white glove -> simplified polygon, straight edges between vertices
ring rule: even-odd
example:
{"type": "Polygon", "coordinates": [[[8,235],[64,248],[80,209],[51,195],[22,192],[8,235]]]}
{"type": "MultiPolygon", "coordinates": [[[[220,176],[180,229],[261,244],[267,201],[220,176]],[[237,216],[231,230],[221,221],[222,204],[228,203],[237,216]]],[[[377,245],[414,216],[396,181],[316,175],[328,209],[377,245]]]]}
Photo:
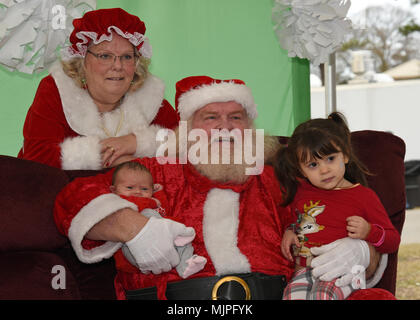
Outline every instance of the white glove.
{"type": "Polygon", "coordinates": [[[357,265],[367,268],[370,262],[370,253],[369,248],[366,242],[362,240],[349,238],[347,237],[335,241],[329,244],[319,247],[315,247],[311,248],[311,253],[317,256],[311,261],[312,275],[316,278],[318,278],[323,281],[331,281],[336,278],[338,278],[335,283],[339,287],[351,284],[354,275],[352,272],[352,268],[357,265]]]}
{"type": "Polygon", "coordinates": [[[388,254],[382,254],[379,263],[379,265],[376,270],[374,275],[368,279],[366,279],[366,287],[368,288],[372,288],[380,281],[387,266],[388,258],[388,254]]]}
{"type": "Polygon", "coordinates": [[[195,236],[195,230],[180,223],[167,219],[151,217],[147,223],[139,233],[132,239],[125,244],[127,246],[141,272],[145,273],[149,273],[150,271],[155,274],[159,274],[170,270],[180,262],[180,257],[174,246],[174,240],[179,236],[195,236]]]}

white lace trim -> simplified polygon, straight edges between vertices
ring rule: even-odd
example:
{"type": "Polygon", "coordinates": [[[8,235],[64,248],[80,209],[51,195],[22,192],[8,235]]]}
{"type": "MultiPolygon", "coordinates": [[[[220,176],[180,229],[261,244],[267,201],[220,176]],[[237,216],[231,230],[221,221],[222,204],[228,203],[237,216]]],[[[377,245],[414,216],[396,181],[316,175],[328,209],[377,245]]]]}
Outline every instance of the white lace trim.
{"type": "Polygon", "coordinates": [[[95,45],[100,43],[104,41],[111,41],[113,36],[113,31],[122,37],[126,39],[136,47],[143,43],[143,44],[139,51],[141,55],[146,58],[150,59],[152,55],[152,48],[148,39],[145,35],[137,32],[132,33],[124,32],[116,26],[109,26],[107,29],[108,34],[102,34],[99,38],[97,32],[81,31],[76,34],[76,37],[82,41],[77,43],[76,45],[78,49],[77,51],[70,47],[65,48],[62,52],[62,59],[67,60],[72,58],[79,57],[84,58],[86,54],[87,50],[87,45],[91,39],[95,45]]]}

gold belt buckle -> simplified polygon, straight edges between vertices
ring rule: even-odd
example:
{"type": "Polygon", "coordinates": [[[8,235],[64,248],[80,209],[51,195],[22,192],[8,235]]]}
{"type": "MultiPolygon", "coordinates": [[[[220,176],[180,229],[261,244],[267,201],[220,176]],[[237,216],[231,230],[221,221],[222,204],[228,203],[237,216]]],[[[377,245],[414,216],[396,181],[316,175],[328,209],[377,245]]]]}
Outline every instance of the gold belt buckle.
{"type": "Polygon", "coordinates": [[[246,295],[245,300],[250,300],[251,296],[251,294],[250,289],[248,285],[242,278],[235,276],[226,276],[217,281],[213,288],[212,293],[212,300],[218,300],[218,295],[217,297],[218,290],[221,285],[226,282],[234,281],[239,283],[243,288],[245,292],[246,295]]]}

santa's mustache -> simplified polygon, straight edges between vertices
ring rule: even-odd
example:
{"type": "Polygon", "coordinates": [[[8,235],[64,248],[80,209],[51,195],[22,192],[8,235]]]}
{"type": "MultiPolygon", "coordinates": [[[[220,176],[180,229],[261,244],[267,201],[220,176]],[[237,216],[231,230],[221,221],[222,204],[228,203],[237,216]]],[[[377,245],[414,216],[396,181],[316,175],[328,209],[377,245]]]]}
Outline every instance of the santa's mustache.
{"type": "Polygon", "coordinates": [[[205,130],[198,128],[191,129],[186,122],[181,121],[178,129],[177,134],[167,129],[160,129],[161,136],[157,137],[156,141],[166,141],[157,149],[157,157],[165,157],[166,153],[170,159],[161,159],[162,163],[175,163],[178,161],[183,164],[189,162],[193,164],[227,164],[229,163],[237,165],[244,164],[248,165],[247,171],[246,175],[253,175],[262,173],[264,162],[264,129],[247,129],[241,130],[237,128],[231,129],[211,129],[210,134],[205,130]],[[178,154],[178,158],[173,156],[178,154]]]}
{"type": "Polygon", "coordinates": [[[209,143],[211,144],[219,142],[224,142],[233,143],[236,141],[242,143],[242,134],[239,129],[234,129],[230,131],[226,129],[222,129],[218,130],[212,129],[211,132],[210,141],[209,143]]]}

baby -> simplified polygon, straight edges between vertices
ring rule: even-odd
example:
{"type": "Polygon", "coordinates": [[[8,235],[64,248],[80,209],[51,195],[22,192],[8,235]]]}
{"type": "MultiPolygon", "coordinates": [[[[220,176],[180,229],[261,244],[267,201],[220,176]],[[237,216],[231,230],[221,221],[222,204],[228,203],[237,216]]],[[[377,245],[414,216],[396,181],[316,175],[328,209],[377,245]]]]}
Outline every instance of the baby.
{"type": "MultiPolygon", "coordinates": [[[[162,218],[165,214],[166,197],[160,184],[154,184],[152,176],[148,169],[139,163],[134,161],[123,163],[117,166],[114,171],[112,180],[111,191],[123,198],[136,204],[143,215],[147,217],[152,217],[162,218]]],[[[179,276],[185,279],[193,274],[198,272],[203,269],[207,261],[204,257],[193,254],[193,248],[191,243],[195,236],[187,237],[180,236],[175,239],[174,244],[180,256],[180,262],[176,267],[179,276]]],[[[123,245],[122,250],[125,257],[132,265],[136,266],[135,260],[127,246],[123,245]]],[[[116,261],[119,256],[115,256],[116,261]]]]}

